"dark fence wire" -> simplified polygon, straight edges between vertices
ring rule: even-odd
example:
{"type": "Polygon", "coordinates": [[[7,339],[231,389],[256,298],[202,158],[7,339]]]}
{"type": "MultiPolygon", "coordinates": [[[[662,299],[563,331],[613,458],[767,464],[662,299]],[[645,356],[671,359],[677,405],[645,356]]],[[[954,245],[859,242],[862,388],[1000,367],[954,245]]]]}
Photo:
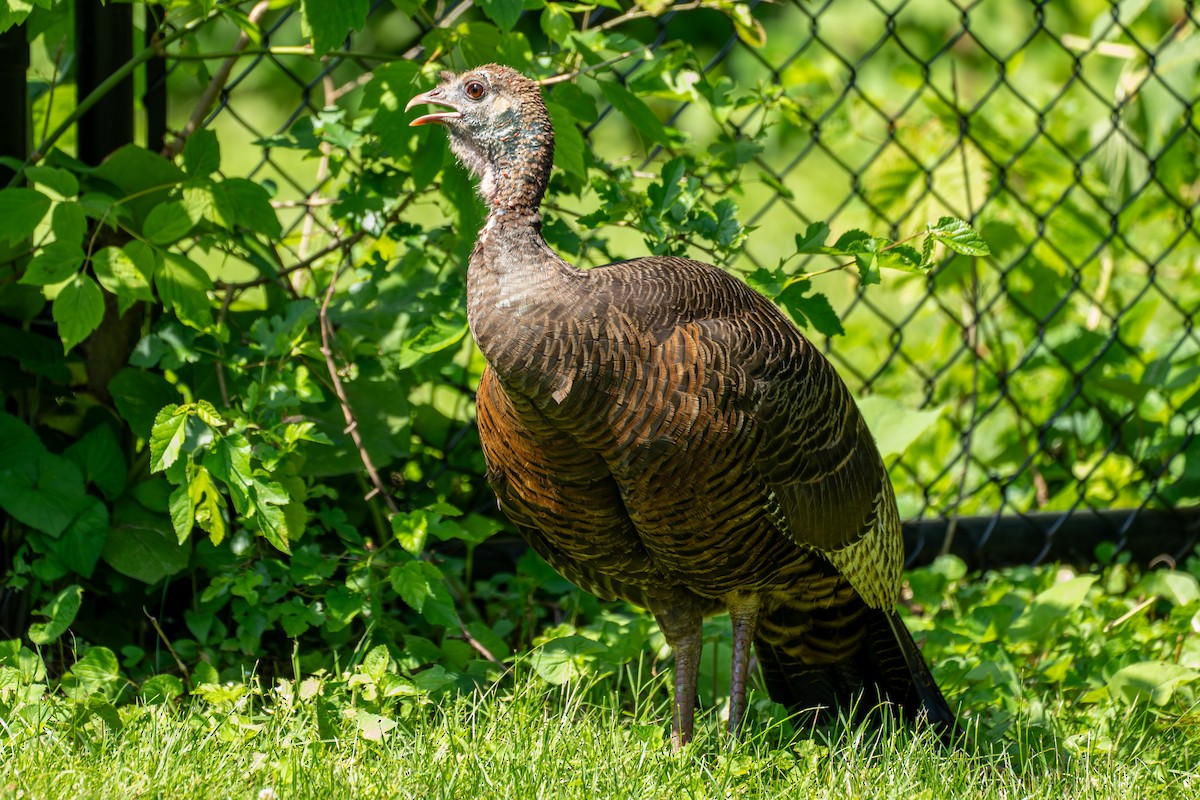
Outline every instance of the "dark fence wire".
{"type": "MultiPolygon", "coordinates": [[[[1086,384],[1110,354],[1119,350],[1148,367],[1136,342],[1122,335],[1122,320],[1150,295],[1171,314],[1182,336],[1168,356],[1199,345],[1196,307],[1178,302],[1165,271],[1173,252],[1196,245],[1196,196],[1185,199],[1163,184],[1154,167],[1173,146],[1197,151],[1196,95],[1183,93],[1157,62],[1168,42],[1200,35],[1193,2],[1173,3],[1174,21],[1157,41],[1144,41],[1113,5],[1110,22],[1085,36],[1059,27],[1047,3],[1022,5],[1021,29],[1006,50],[979,28],[983,3],[857,1],[855,45],[849,48],[833,1],[754,5],[756,15],[768,20],[769,49],[750,47],[732,31],[702,59],[706,73],[731,67],[786,85],[797,63],[829,64],[841,87],[797,108],[805,131],[779,159],[760,152],[753,166],[794,191],[741,202],[744,223],[800,231],[817,217],[838,225],[866,214],[898,237],[919,228],[915,208],[928,201],[979,224],[998,206],[1023,217],[1025,243],[996,258],[974,260],[960,290],[948,292],[937,273],[926,280],[923,295],[901,307],[879,289],[851,294],[839,310],[847,330],[863,325],[886,332],[884,351],[855,352],[838,339],[823,344],[855,392],[888,394],[899,382],[910,405],[947,404],[950,390],[966,388],[967,399],[944,416],[959,444],[951,456],[933,471],[897,459],[892,475],[916,491],[905,532],[912,560],[925,563],[947,548],[977,565],[1062,558],[1087,561],[1100,541],[1114,542],[1147,562],[1162,553],[1179,560],[1200,540],[1200,514],[1177,505],[1166,492],[1182,459],[1193,466],[1200,455],[1198,402],[1172,407],[1169,423],[1179,429],[1175,450],[1160,457],[1161,469],[1140,475],[1136,501],[1113,511],[1086,490],[1109,458],[1137,458],[1126,428],[1138,425],[1133,407],[1122,414],[1094,405],[1107,441],[1096,462],[1080,470],[1067,453],[1048,459],[1059,426],[1087,403],[1086,384]],[[1184,118],[1152,153],[1124,122],[1138,91],[1150,88],[1170,94],[1184,118]],[[1057,314],[1080,302],[1091,306],[1089,333],[1101,336],[1090,359],[1073,363],[1042,340],[1057,314]],[[1134,295],[1115,301],[1084,281],[1084,270],[1104,267],[1113,246],[1141,265],[1145,280],[1134,295]],[[980,429],[1006,413],[1027,432],[1025,455],[1002,471],[979,454],[980,429]],[[1068,287],[1053,303],[1027,306],[1011,288],[1040,257],[1065,263],[1068,287]],[[1144,180],[1118,199],[1084,178],[1090,162],[1122,149],[1144,168],[1144,180]],[[931,107],[954,121],[956,137],[931,159],[898,133],[909,117],[931,107]],[[1075,178],[1059,199],[1025,197],[1018,178],[1024,160],[1041,158],[1070,166],[1075,178]],[[990,321],[1004,314],[1034,326],[1038,339],[1013,361],[982,355],[990,321]],[[1123,96],[1099,85],[1088,64],[1117,48],[1146,65],[1141,81],[1123,96]],[[871,189],[889,163],[907,159],[923,188],[906,207],[881,202],[871,189]],[[1073,385],[1049,412],[1018,401],[1008,388],[1032,370],[1073,385]],[[1147,241],[1137,226],[1135,203],[1149,193],[1172,205],[1180,223],[1164,240],[1147,241]],[[1110,124],[1083,148],[1060,132],[1062,118],[1083,105],[1105,109],[1110,124]],[[1035,55],[1067,67],[1065,77],[1050,93],[1029,91],[1014,64],[1035,55]],[[1084,253],[1068,247],[1054,234],[1061,217],[1089,209],[1100,232],[1084,253]],[[816,213],[800,199],[810,172],[819,169],[842,179],[846,192],[816,213]],[[967,176],[961,196],[948,196],[942,174],[961,165],[965,176],[969,156],[984,164],[994,178],[976,194],[967,176]],[[892,64],[922,77],[919,86],[895,82],[895,95],[882,96],[867,78],[892,64]],[[938,12],[941,44],[914,44],[909,16],[938,12]],[[1074,489],[1059,489],[1052,508],[1040,494],[1047,464],[1070,475],[1074,489]],[[929,331],[954,331],[955,346],[929,357],[929,331]],[[1015,146],[1004,151],[987,130],[1008,123],[1015,146]],[[868,131],[849,145],[842,134],[847,115],[868,131]],[[958,62],[973,64],[969,91],[958,62]]],[[[241,127],[250,141],[284,133],[298,118],[321,111],[328,79],[371,68],[355,55],[331,57],[322,62],[256,54],[231,77],[207,123],[241,127]],[[278,71],[296,91],[295,106],[272,131],[259,130],[239,108],[256,101],[251,86],[264,70],[278,71]]],[[[308,183],[267,149],[249,177],[285,181],[301,197],[318,197],[332,185],[329,175],[313,176],[308,183]]],[[[298,30],[290,9],[269,22],[263,43],[282,44],[298,30]]],[[[457,448],[471,445],[469,427],[452,430],[440,445],[448,462],[457,448]]],[[[328,223],[311,206],[293,218],[289,230],[328,223]]],[[[751,266],[774,266],[755,245],[753,233],[743,256],[751,266]]],[[[620,121],[606,109],[586,133],[593,138],[620,121]]],[[[466,3],[439,7],[436,20],[474,13],[466,3]]],[[[667,42],[671,14],[658,19],[652,50],[667,42]]],[[[733,124],[747,131],[764,111],[754,107],[733,124]]],[[[617,67],[625,78],[641,65],[634,59],[617,67]]],[[[667,119],[673,125],[687,110],[683,103],[667,119]]],[[[373,14],[396,13],[386,3],[373,14]]]]}

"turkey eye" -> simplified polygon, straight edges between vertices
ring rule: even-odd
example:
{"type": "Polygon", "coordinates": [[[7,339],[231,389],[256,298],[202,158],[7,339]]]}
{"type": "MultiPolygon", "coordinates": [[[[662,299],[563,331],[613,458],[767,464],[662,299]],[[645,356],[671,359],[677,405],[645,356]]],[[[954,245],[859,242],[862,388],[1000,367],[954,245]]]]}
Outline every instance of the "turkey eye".
{"type": "Polygon", "coordinates": [[[466,94],[470,99],[477,100],[483,97],[486,92],[486,86],[481,82],[476,80],[470,81],[465,84],[464,90],[466,94]]]}

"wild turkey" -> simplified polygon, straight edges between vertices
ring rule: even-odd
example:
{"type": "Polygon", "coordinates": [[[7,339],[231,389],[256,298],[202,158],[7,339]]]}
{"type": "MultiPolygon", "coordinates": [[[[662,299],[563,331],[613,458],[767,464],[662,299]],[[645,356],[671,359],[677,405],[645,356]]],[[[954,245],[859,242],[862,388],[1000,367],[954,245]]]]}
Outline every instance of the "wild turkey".
{"type": "Polygon", "coordinates": [[[479,430],[491,484],[503,510],[537,552],[570,581],[603,598],[628,600],[652,611],[675,654],[673,743],[678,748],[692,738],[703,616],[728,608],[734,632],[729,727],[736,731],[745,710],[750,643],[755,645],[770,696],[793,710],[833,709],[888,700],[910,718],[923,714],[945,733],[954,730],[954,717],[895,608],[901,583],[902,545],[896,503],[881,457],[849,392],[827,360],[771,302],[714,266],[683,258],[649,257],[581,271],[554,254],[541,236],[539,207],[551,173],[554,133],[538,85],[507,66],[487,65],[458,75],[443,72],[438,86],[408,102],[445,107],[410,123],[444,125],[453,151],[477,177],[490,214],[470,258],[467,285],[468,316],[473,335],[488,363],[477,396],[479,430]]]}

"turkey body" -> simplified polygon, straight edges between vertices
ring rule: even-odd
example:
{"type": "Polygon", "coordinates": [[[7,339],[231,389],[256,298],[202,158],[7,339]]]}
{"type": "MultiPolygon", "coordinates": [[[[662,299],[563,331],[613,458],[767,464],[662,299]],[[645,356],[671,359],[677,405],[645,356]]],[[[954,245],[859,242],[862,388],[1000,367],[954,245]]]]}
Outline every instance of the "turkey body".
{"type": "Polygon", "coordinates": [[[553,139],[536,86],[508,68],[489,66],[461,76],[446,75],[440,88],[414,99],[455,109],[418,120],[446,124],[455,150],[478,175],[492,210],[469,261],[467,295],[471,331],[488,363],[477,394],[479,431],[491,485],[502,509],[536,551],[569,580],[602,598],[627,600],[652,610],[677,656],[675,744],[690,739],[702,617],[728,608],[735,628],[730,723],[735,728],[744,710],[749,642],[753,639],[771,697],[795,710],[849,708],[866,692],[868,706],[883,700],[952,728],[952,714],[895,610],[903,560],[898,514],[887,472],[861,415],[834,368],[774,305],[723,270],[683,258],[651,257],[581,271],[562,260],[543,241],[537,207],[549,169],[545,147],[553,139]],[[474,121],[476,89],[493,104],[474,121]],[[521,125],[504,127],[514,108],[521,125]]]}

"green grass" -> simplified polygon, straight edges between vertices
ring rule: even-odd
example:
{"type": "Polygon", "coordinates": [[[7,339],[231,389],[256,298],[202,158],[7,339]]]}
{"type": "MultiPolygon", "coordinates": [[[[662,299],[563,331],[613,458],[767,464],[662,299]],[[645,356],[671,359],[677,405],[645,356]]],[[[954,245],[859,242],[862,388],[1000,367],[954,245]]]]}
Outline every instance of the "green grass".
{"type": "Polygon", "coordinates": [[[1082,576],[1059,566],[1022,567],[970,576],[960,560],[946,558],[907,575],[906,613],[939,682],[970,733],[968,744],[948,752],[925,729],[852,724],[797,731],[779,706],[752,692],[745,736],[734,742],[724,731],[728,623],[707,621],[697,739],[680,754],[669,745],[669,667],[658,631],[641,612],[617,607],[545,630],[530,653],[513,658],[505,669],[483,660],[427,664],[396,642],[340,655],[352,665],[295,680],[237,679],[202,662],[184,676],[126,677],[114,653],[96,645],[74,655],[72,669],[51,682],[43,658],[17,641],[0,642],[0,798],[493,798],[811,797],[816,798],[1196,798],[1200,788],[1200,559],[1188,559],[1183,569],[1142,572],[1119,559],[1082,576]]]}
{"type": "Polygon", "coordinates": [[[711,711],[702,717],[697,740],[682,753],[671,753],[666,737],[666,703],[627,711],[633,688],[607,680],[550,687],[532,675],[482,693],[405,707],[389,731],[378,730],[379,717],[347,700],[345,687],[311,679],[297,686],[284,682],[267,691],[234,686],[181,705],[125,705],[119,720],[73,713],[70,702],[57,698],[4,710],[0,741],[0,796],[7,798],[96,798],[577,797],[581,798],[766,797],[1174,798],[1193,797],[1200,791],[1195,726],[1163,725],[1147,712],[1131,712],[1123,722],[1127,741],[1101,752],[1036,735],[1021,743],[1022,733],[1009,737],[1009,755],[979,745],[968,751],[944,752],[926,731],[902,729],[883,732],[844,726],[797,736],[761,701],[744,740],[732,743],[711,711]]]}

